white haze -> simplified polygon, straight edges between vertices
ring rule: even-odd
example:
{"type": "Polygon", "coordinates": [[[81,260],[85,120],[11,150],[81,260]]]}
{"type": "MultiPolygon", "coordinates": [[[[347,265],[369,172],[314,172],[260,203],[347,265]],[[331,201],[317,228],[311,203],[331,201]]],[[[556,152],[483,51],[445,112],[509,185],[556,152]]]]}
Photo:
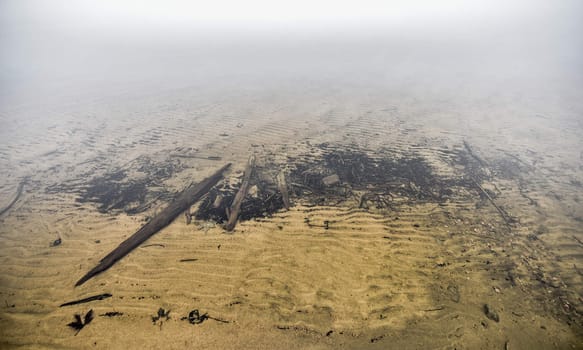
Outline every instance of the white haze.
{"type": "Polygon", "coordinates": [[[293,1],[284,2],[260,0],[246,1],[127,1],[1,0],[0,5],[0,103],[5,104],[25,101],[32,96],[48,96],[89,91],[93,94],[114,94],[119,91],[148,86],[156,90],[186,86],[227,87],[258,85],[298,84],[334,82],[341,84],[374,85],[427,84],[454,89],[462,85],[488,86],[493,89],[502,84],[547,87],[551,84],[571,84],[579,88],[581,80],[583,7],[579,1],[460,1],[388,1],[372,0],[350,1],[293,1]]]}

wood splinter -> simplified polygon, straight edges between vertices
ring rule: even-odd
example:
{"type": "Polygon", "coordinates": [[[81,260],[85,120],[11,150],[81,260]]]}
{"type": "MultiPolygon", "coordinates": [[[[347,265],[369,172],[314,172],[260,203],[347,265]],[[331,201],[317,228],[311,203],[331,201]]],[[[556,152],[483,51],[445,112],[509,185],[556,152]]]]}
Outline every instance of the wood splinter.
{"type": "Polygon", "coordinates": [[[227,231],[232,231],[235,227],[237,223],[240,212],[241,204],[247,193],[248,187],[252,172],[255,162],[255,156],[251,155],[249,158],[246,168],[245,168],[243,180],[241,186],[234,199],[230,207],[227,212],[228,220],[224,228],[227,231]]]}

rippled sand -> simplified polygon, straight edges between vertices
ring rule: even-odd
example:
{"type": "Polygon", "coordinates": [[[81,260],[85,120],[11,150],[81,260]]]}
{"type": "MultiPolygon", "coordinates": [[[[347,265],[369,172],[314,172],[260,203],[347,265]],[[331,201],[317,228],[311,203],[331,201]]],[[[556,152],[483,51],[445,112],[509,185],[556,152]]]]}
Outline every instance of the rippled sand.
{"type": "Polygon", "coordinates": [[[0,208],[10,202],[20,182],[26,178],[23,196],[0,219],[0,341],[1,348],[169,348],[234,349],[281,348],[518,349],[582,349],[583,277],[583,127],[577,100],[555,101],[550,97],[509,95],[444,96],[421,90],[418,94],[369,88],[340,89],[315,84],[299,91],[291,88],[234,90],[201,93],[198,89],[170,90],[163,94],[141,93],[96,100],[81,98],[73,102],[3,107],[0,149],[0,208]],[[81,190],[92,179],[121,168],[131,170],[127,176],[144,176],[131,163],[147,155],[149,164],[174,164],[178,170],[152,190],[179,191],[192,181],[199,181],[227,162],[234,162],[228,179],[239,177],[250,154],[255,154],[259,163],[270,161],[283,165],[323,143],[387,154],[410,152],[426,158],[439,174],[455,174],[459,169],[444,156],[448,150],[462,149],[465,140],[484,162],[492,177],[480,185],[498,195],[494,202],[519,221],[508,227],[496,208],[479,195],[470,195],[463,201],[401,205],[391,210],[368,209],[349,204],[311,206],[298,200],[289,211],[281,211],[269,218],[241,222],[231,235],[209,222],[186,223],[182,216],[107,271],[74,289],[74,283],[101,259],[166,204],[163,198],[154,200],[147,211],[131,216],[119,211],[99,211],[96,204],[76,202],[76,193],[54,191],[63,184],[81,190]],[[66,324],[93,308],[96,318],[76,335],[66,324]],[[103,293],[112,293],[112,298],[60,309],[61,303],[103,293]],[[193,308],[229,323],[209,319],[197,326],[182,320],[193,308]],[[160,307],[170,311],[169,320],[151,321],[160,307]],[[499,315],[499,323],[485,316],[485,303],[499,315]],[[100,315],[116,311],[123,315],[108,317],[100,315]],[[59,237],[63,242],[56,247],[49,245],[59,237]]]}

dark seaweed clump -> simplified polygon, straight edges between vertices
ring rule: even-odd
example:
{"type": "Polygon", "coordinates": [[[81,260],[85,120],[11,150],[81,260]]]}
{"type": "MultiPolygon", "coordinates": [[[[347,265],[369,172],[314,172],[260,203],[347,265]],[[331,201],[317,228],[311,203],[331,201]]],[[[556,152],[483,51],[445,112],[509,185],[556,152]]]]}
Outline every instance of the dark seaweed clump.
{"type": "Polygon", "coordinates": [[[398,203],[428,201],[441,202],[453,197],[455,188],[470,186],[464,178],[447,178],[437,175],[425,159],[419,156],[409,156],[385,154],[370,154],[362,151],[330,148],[324,145],[322,157],[308,162],[299,162],[289,176],[292,188],[292,193],[295,198],[303,198],[314,204],[336,203],[354,198],[359,199],[359,207],[367,207],[371,204],[378,208],[390,207],[398,203]],[[335,175],[338,181],[327,181],[327,179],[334,179],[335,175]]]}
{"type": "MultiPolygon", "coordinates": [[[[450,152],[448,162],[462,169],[459,176],[439,176],[425,158],[417,154],[400,153],[383,150],[376,152],[322,144],[315,147],[311,153],[290,159],[287,164],[279,164],[274,161],[268,161],[253,169],[248,192],[241,205],[239,220],[246,220],[268,217],[285,207],[277,181],[277,174],[285,168],[287,188],[292,203],[300,202],[306,205],[355,205],[361,208],[372,209],[394,208],[399,205],[426,202],[439,203],[463,196],[483,196],[475,185],[491,175],[484,170],[479,158],[469,148],[450,152]]],[[[149,209],[154,202],[167,203],[175,196],[164,187],[164,181],[185,168],[178,160],[170,158],[163,161],[155,161],[144,155],[122,167],[93,178],[88,182],[73,186],[60,185],[51,191],[67,190],[76,192],[80,203],[89,202],[96,204],[100,212],[122,211],[129,214],[137,214],[149,209]]],[[[209,192],[201,202],[194,217],[199,220],[209,220],[219,223],[226,223],[228,211],[238,190],[239,184],[223,183],[209,192]]],[[[489,193],[492,198],[496,193],[489,193]]]]}

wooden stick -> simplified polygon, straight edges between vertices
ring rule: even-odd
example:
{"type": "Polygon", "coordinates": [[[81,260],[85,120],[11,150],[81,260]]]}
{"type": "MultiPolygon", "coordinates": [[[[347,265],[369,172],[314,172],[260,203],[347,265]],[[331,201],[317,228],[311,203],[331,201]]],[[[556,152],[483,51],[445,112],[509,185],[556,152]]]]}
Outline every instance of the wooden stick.
{"type": "Polygon", "coordinates": [[[225,226],[225,231],[232,231],[235,227],[237,223],[238,218],[240,211],[241,204],[243,200],[246,195],[252,171],[255,161],[255,156],[251,155],[248,161],[247,165],[245,169],[244,176],[241,186],[234,199],[232,203],[228,212],[228,220],[225,226]]]}
{"type": "Polygon", "coordinates": [[[282,195],[282,199],[284,206],[286,210],[289,210],[290,206],[289,194],[286,180],[284,171],[283,170],[278,174],[277,178],[278,188],[282,195]]]}
{"type": "Polygon", "coordinates": [[[17,202],[21,195],[23,191],[24,183],[24,181],[23,181],[19,184],[15,198],[7,205],[4,209],[0,210],[0,216],[4,214],[6,212],[17,202]]]}
{"type": "Polygon", "coordinates": [[[123,242],[116,248],[101,260],[98,265],[91,270],[74,285],[79,286],[94,276],[106,270],[115,264],[119,260],[136,248],[150,237],[168,225],[181,213],[188,209],[191,205],[197,201],[222,179],[222,174],[232,165],[229,163],[221,168],[211,176],[203,180],[197,184],[192,184],[178,195],[176,199],[161,212],[143,226],[134,234],[123,242]]]}
{"type": "Polygon", "coordinates": [[[511,217],[506,213],[506,211],[501,208],[497,205],[493,199],[481,185],[479,184],[472,178],[472,181],[475,185],[486,197],[490,202],[497,210],[507,225],[509,225],[511,221],[513,221],[511,217]]]}
{"type": "Polygon", "coordinates": [[[85,298],[78,300],[73,301],[64,303],[59,306],[61,307],[73,305],[77,305],[78,304],[92,302],[90,301],[103,300],[112,297],[112,294],[108,293],[105,293],[101,294],[85,298]]]}

